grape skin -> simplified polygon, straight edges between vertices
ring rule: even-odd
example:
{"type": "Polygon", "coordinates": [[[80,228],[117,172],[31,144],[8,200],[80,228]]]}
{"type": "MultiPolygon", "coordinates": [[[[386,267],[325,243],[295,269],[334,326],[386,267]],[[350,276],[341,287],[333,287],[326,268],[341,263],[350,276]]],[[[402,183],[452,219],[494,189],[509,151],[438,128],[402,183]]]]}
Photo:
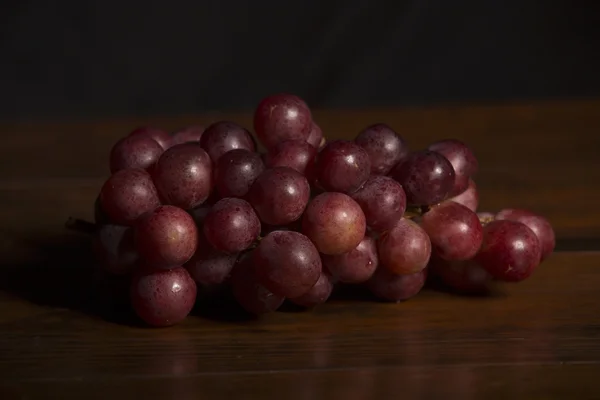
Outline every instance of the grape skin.
{"type": "Polygon", "coordinates": [[[316,149],[322,148],[323,134],[321,127],[313,121],[311,124],[311,129],[308,137],[306,140],[307,144],[308,143],[316,149]]]}
{"type": "Polygon", "coordinates": [[[427,276],[427,269],[422,269],[415,273],[399,275],[392,272],[385,268],[378,268],[371,279],[367,282],[367,286],[372,293],[377,297],[386,301],[399,302],[404,301],[418,294],[425,284],[427,276]]]}
{"type": "Polygon", "coordinates": [[[110,157],[110,170],[113,174],[119,170],[136,168],[143,169],[148,169],[156,162],[164,151],[160,144],[150,137],[142,135],[124,137],[116,143],[111,150],[110,157]]]}
{"type": "Polygon", "coordinates": [[[359,204],[365,215],[367,225],[373,230],[377,232],[382,232],[393,227],[402,218],[406,208],[406,196],[401,185],[391,178],[383,176],[371,176],[360,190],[350,196],[359,204]]]}
{"type": "Polygon", "coordinates": [[[371,174],[386,175],[402,159],[408,155],[408,148],[404,140],[394,131],[387,125],[382,123],[378,123],[369,126],[362,131],[355,139],[355,143],[362,147],[367,153],[370,159],[371,165],[371,174]]]}
{"type": "Polygon", "coordinates": [[[344,283],[354,284],[365,282],[369,280],[379,265],[379,261],[375,239],[366,235],[356,248],[347,253],[336,255],[322,255],[322,261],[324,266],[331,275],[334,280],[344,283]]]}
{"type": "Polygon", "coordinates": [[[551,224],[543,217],[529,211],[521,209],[503,209],[495,215],[495,220],[510,220],[520,222],[527,226],[536,234],[541,246],[541,257],[540,262],[546,259],[554,250],[556,241],[555,238],[555,234],[551,224]]]}
{"type": "Polygon", "coordinates": [[[250,247],[250,246],[259,235],[261,230],[261,224],[255,212],[247,201],[235,198],[225,198],[220,200],[213,206],[204,219],[203,231],[206,238],[212,247],[222,252],[231,254],[240,252],[250,247]]]}
{"type": "Polygon", "coordinates": [[[190,126],[173,133],[171,140],[173,145],[174,145],[192,142],[199,142],[204,132],[205,128],[202,126],[190,126]]]}
{"type": "Polygon", "coordinates": [[[201,147],[207,152],[214,163],[217,163],[220,157],[230,151],[236,149],[244,149],[252,152],[256,151],[256,146],[251,135],[246,129],[235,123],[227,121],[221,121],[211,124],[204,132],[200,140],[201,147]]]}
{"type": "Polygon", "coordinates": [[[478,207],[479,201],[479,196],[476,184],[472,179],[469,179],[468,186],[466,190],[459,194],[449,199],[450,200],[463,205],[476,213],[478,207]]]}
{"type": "Polygon", "coordinates": [[[395,227],[381,235],[377,241],[378,253],[381,266],[396,274],[411,274],[416,273],[424,269],[428,264],[431,254],[431,243],[428,235],[420,226],[411,220],[403,218],[399,221],[395,227]]]}
{"type": "Polygon", "coordinates": [[[200,249],[194,255],[184,266],[198,285],[210,287],[222,284],[228,279],[237,260],[238,254],[229,254],[218,251],[207,246],[200,249]]]}
{"type": "Polygon", "coordinates": [[[451,193],[454,195],[461,193],[467,189],[469,182],[469,178],[476,174],[478,167],[478,162],[471,149],[464,143],[455,139],[446,139],[434,143],[429,146],[428,150],[434,151],[443,155],[451,164],[455,172],[455,182],[451,193]]]}
{"type": "Polygon", "coordinates": [[[267,154],[265,162],[266,166],[270,168],[277,167],[288,167],[293,169],[306,176],[309,181],[313,179],[315,173],[317,152],[316,148],[307,142],[295,140],[291,140],[280,143],[267,154]]]}
{"type": "Polygon", "coordinates": [[[156,141],[162,148],[164,150],[168,149],[172,144],[172,139],[170,135],[166,132],[160,129],[151,127],[139,127],[130,132],[128,136],[132,137],[135,136],[141,136],[148,137],[156,141]]]}
{"type": "Polygon", "coordinates": [[[102,269],[107,272],[114,275],[125,275],[133,271],[139,259],[139,255],[135,250],[133,238],[133,232],[130,227],[115,225],[103,225],[99,227],[95,234],[93,242],[93,248],[96,255],[101,264],[102,269]]]}
{"type": "Polygon", "coordinates": [[[265,167],[259,154],[243,149],[234,149],[222,155],[216,165],[215,174],[216,187],[219,194],[222,198],[229,197],[233,197],[244,198],[248,193],[252,185],[259,175],[264,171],[265,167]]]}
{"type": "Polygon", "coordinates": [[[309,291],[298,297],[290,299],[291,302],[297,305],[308,308],[312,308],[318,305],[326,303],[330,296],[333,290],[333,284],[326,272],[322,272],[318,280],[309,291]]]}
{"type": "Polygon", "coordinates": [[[350,141],[337,140],[327,144],[319,154],[317,164],[317,177],[321,186],[327,191],[351,194],[360,188],[368,179],[371,166],[368,154],[363,148],[350,141]]]}

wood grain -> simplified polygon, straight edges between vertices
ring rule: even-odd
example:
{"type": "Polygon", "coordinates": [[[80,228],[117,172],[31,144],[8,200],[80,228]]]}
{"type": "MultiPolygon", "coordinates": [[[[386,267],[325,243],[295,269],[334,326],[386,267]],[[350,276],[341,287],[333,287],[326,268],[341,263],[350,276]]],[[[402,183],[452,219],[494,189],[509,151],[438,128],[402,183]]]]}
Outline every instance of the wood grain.
{"type": "Polygon", "coordinates": [[[9,133],[0,149],[0,367],[0,398],[119,398],[137,395],[155,398],[223,398],[232,397],[305,399],[418,397],[423,398],[596,398],[600,390],[600,297],[600,210],[600,160],[600,101],[452,107],[426,109],[318,111],[314,114],[329,138],[349,138],[368,123],[387,122],[404,135],[415,149],[439,138],[455,137],[472,144],[482,167],[477,179],[483,209],[495,210],[507,205],[529,208],[549,216],[559,237],[558,251],[528,281],[514,285],[501,285],[488,297],[463,297],[430,289],[402,304],[379,303],[359,290],[338,293],[330,303],[307,313],[289,308],[257,320],[249,319],[226,304],[217,309],[202,303],[182,325],[167,329],[149,329],[133,324],[129,309],[115,297],[112,301],[96,296],[99,277],[93,274],[89,238],[62,229],[67,216],[91,217],[93,200],[107,173],[106,159],[111,143],[136,125],[150,124],[172,129],[185,125],[229,118],[251,127],[249,114],[168,117],[144,121],[133,118],[105,121],[54,121],[0,124],[1,131],[9,133]]]}

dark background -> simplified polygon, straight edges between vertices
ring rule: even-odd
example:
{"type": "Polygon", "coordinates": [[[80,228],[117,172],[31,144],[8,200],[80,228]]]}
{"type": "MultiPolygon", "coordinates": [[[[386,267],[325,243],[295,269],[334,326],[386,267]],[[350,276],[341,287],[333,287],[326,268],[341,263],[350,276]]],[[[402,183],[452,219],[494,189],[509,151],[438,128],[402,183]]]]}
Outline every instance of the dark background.
{"type": "Polygon", "coordinates": [[[304,97],[312,107],[366,107],[490,101],[562,97],[576,98],[600,95],[600,11],[599,1],[471,0],[406,0],[206,1],[80,1],[0,0],[0,119],[20,119],[98,115],[197,113],[210,110],[251,110],[261,97],[272,92],[288,91],[304,97]]]}

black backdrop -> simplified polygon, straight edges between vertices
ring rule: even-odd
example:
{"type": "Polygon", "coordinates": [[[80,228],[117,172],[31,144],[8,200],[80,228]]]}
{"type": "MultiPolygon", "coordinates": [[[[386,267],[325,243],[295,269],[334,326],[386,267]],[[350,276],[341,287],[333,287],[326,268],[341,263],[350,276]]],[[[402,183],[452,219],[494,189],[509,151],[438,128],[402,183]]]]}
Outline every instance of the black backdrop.
{"type": "Polygon", "coordinates": [[[288,91],[304,96],[314,107],[351,107],[550,97],[576,97],[600,95],[599,0],[564,0],[320,0],[291,1],[279,0],[115,1],[89,0],[53,1],[2,0],[0,4],[0,118],[28,118],[40,116],[151,114],[179,113],[252,108],[259,98],[271,92],[288,91]]]}

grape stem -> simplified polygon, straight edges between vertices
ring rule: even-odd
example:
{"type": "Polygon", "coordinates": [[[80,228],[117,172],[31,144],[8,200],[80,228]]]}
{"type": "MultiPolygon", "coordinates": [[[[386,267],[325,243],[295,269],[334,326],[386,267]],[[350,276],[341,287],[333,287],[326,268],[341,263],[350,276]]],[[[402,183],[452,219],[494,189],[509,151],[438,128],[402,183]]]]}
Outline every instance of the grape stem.
{"type": "Polygon", "coordinates": [[[65,224],[66,228],[77,232],[91,235],[95,233],[98,228],[97,224],[77,218],[69,217],[65,224]]]}

